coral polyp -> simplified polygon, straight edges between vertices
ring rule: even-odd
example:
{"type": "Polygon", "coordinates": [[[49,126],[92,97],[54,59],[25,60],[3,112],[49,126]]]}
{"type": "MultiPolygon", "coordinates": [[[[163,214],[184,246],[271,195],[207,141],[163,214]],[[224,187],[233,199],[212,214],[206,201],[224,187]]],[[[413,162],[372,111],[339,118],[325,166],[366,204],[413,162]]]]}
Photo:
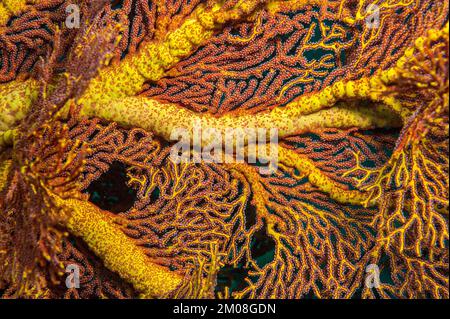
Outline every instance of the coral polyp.
{"type": "Polygon", "coordinates": [[[216,0],[24,1],[0,0],[0,298],[449,298],[448,258],[449,166],[449,9],[447,1],[413,0],[390,1],[346,0],[216,0]],[[175,161],[174,136],[184,131],[189,149],[184,161],[175,161]],[[276,169],[263,173],[260,167],[276,154],[276,169]],[[77,269],[76,283],[70,285],[68,269],[77,269]]]}

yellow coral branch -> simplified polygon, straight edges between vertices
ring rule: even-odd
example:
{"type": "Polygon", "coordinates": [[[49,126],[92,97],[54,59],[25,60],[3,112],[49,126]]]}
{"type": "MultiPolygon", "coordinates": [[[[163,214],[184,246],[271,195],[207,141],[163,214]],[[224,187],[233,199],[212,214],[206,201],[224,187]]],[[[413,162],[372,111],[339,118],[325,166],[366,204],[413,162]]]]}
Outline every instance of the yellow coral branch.
{"type": "Polygon", "coordinates": [[[10,18],[26,10],[27,9],[27,5],[35,1],[27,0],[3,0],[1,1],[0,2],[0,27],[6,25],[10,18]]]}
{"type": "Polygon", "coordinates": [[[72,212],[69,217],[66,225],[71,233],[82,238],[93,252],[102,259],[107,268],[115,272],[128,282],[132,284],[135,289],[141,293],[141,297],[146,298],[164,297],[178,287],[182,281],[182,276],[165,268],[151,261],[147,255],[128,237],[123,233],[115,222],[113,216],[88,202],[76,199],[65,199],[55,196],[55,201],[59,207],[65,208],[72,212]]]}
{"type": "MultiPolygon", "coordinates": [[[[140,91],[144,82],[148,80],[158,80],[164,75],[164,71],[172,67],[182,58],[188,55],[207,38],[212,35],[214,28],[220,24],[215,20],[223,20],[216,17],[220,9],[217,5],[208,11],[201,6],[194,12],[192,17],[186,20],[180,28],[168,34],[164,41],[156,43],[152,42],[145,43],[137,54],[127,57],[117,65],[115,64],[101,70],[99,75],[93,81],[78,102],[86,109],[85,113],[94,112],[99,116],[99,112],[94,109],[107,107],[112,101],[135,95],[140,91]]],[[[427,37],[420,37],[415,41],[415,46],[406,50],[404,54],[398,61],[396,66],[384,71],[378,72],[373,76],[353,81],[339,81],[319,92],[301,97],[285,106],[274,109],[272,115],[282,118],[297,118],[301,115],[314,113],[334,105],[339,101],[344,99],[361,100],[369,100],[384,104],[401,116],[403,120],[410,116],[412,110],[402,107],[400,102],[393,97],[384,94],[388,86],[399,78],[401,66],[414,57],[414,52],[421,49],[421,45],[427,37]]],[[[34,80],[29,80],[25,82],[14,82],[4,85],[0,85],[0,92],[4,93],[0,96],[0,132],[10,129],[25,116],[37,94],[38,86],[34,80]],[[20,103],[20,113],[16,110],[20,103]]],[[[448,24],[441,30],[430,30],[426,36],[435,38],[442,34],[448,34],[448,24]]],[[[157,111],[166,113],[163,109],[157,111]]],[[[63,110],[68,111],[68,106],[63,110]]],[[[251,119],[251,115],[246,118],[251,119]]]]}
{"type": "MultiPolygon", "coordinates": [[[[362,204],[369,206],[377,204],[374,200],[369,200],[370,192],[349,189],[345,186],[335,181],[320,170],[314,162],[306,156],[299,154],[292,150],[279,146],[278,149],[278,161],[284,165],[298,170],[302,176],[307,177],[310,183],[316,187],[320,191],[329,195],[331,199],[343,204],[361,205],[362,204]]],[[[255,169],[247,165],[237,164],[226,164],[239,171],[245,175],[252,187],[254,195],[255,206],[264,216],[268,214],[265,207],[267,201],[264,195],[265,191],[259,181],[260,176],[255,169]]]]}
{"type": "MultiPolygon", "coordinates": [[[[212,36],[215,30],[226,22],[232,20],[239,20],[254,10],[259,1],[247,0],[241,2],[227,11],[221,10],[224,4],[220,1],[210,8],[200,4],[180,27],[167,33],[161,41],[149,41],[142,43],[136,54],[130,55],[120,61],[100,70],[98,75],[90,82],[88,87],[78,103],[85,106],[106,106],[109,101],[138,94],[146,81],[156,81],[163,77],[166,71],[174,66],[182,59],[188,56],[206,40],[212,36]]],[[[19,121],[25,117],[37,96],[39,88],[38,82],[33,79],[23,81],[16,81],[0,85],[0,131],[5,131],[14,127],[19,121]]]]}
{"type": "Polygon", "coordinates": [[[25,81],[19,80],[0,85],[0,132],[9,130],[15,126],[17,122],[24,118],[29,111],[31,106],[38,96],[39,88],[39,82],[33,79],[30,79],[25,81]]]}
{"type": "MultiPolygon", "coordinates": [[[[330,197],[340,203],[360,205],[363,203],[367,202],[368,197],[368,193],[357,190],[351,190],[344,188],[344,186],[338,183],[322,172],[316,165],[316,164],[309,159],[296,153],[292,150],[286,149],[282,147],[279,147],[278,151],[280,162],[297,169],[308,177],[309,181],[321,191],[330,195],[330,197]]],[[[374,202],[369,203],[373,206],[374,202]]]]}
{"type": "Polygon", "coordinates": [[[165,38],[160,41],[149,41],[142,44],[136,54],[129,55],[119,63],[101,70],[98,76],[92,80],[83,97],[79,100],[79,104],[86,105],[105,105],[111,100],[135,95],[140,92],[145,81],[156,81],[163,77],[166,71],[173,67],[182,59],[190,55],[197,48],[213,35],[215,29],[229,20],[239,20],[252,11],[252,6],[259,1],[242,1],[230,10],[234,14],[230,16],[230,12],[221,10],[223,3],[218,2],[210,8],[200,4],[195,11],[188,17],[179,28],[166,34],[165,38]],[[249,9],[245,5],[250,5],[249,9]]]}
{"type": "MultiPolygon", "coordinates": [[[[154,132],[169,141],[173,129],[181,128],[192,132],[195,125],[210,128],[214,128],[224,135],[227,128],[260,128],[269,130],[274,127],[278,129],[280,138],[317,128],[329,127],[340,128],[358,127],[364,129],[376,127],[397,127],[402,124],[396,116],[386,115],[384,106],[377,106],[373,108],[340,104],[328,109],[322,110],[312,114],[302,115],[301,109],[289,109],[277,108],[269,112],[263,112],[253,115],[233,115],[227,114],[221,117],[216,117],[210,114],[200,114],[171,103],[163,103],[156,100],[140,97],[131,97],[124,99],[117,100],[109,103],[108,107],[82,107],[81,116],[98,117],[109,121],[113,121],[128,127],[140,127],[146,130],[154,132]]],[[[204,143],[211,142],[205,139],[204,143]]]]}
{"type": "Polygon", "coordinates": [[[1,162],[0,163],[0,192],[6,187],[7,179],[12,165],[12,161],[10,160],[5,160],[1,162]]]}

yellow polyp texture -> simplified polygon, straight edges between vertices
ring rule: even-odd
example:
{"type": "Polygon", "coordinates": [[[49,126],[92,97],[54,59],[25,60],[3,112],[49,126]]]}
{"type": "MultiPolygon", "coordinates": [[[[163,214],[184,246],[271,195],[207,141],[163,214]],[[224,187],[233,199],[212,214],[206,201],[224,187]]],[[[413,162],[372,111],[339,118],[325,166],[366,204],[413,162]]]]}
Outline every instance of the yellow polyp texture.
{"type": "Polygon", "coordinates": [[[24,118],[32,104],[36,99],[38,95],[38,85],[37,81],[31,79],[24,81],[15,81],[4,84],[0,84],[0,132],[5,131],[13,127],[19,121],[24,118]]]}
{"type": "MultiPolygon", "coordinates": [[[[357,190],[350,190],[345,186],[340,184],[333,180],[322,172],[313,161],[303,155],[301,155],[292,150],[280,146],[278,149],[279,162],[287,166],[297,169],[302,176],[307,176],[310,183],[318,188],[318,190],[329,195],[334,200],[342,204],[361,205],[368,202],[369,193],[364,192],[357,190]]],[[[246,176],[252,186],[253,194],[253,203],[260,214],[266,218],[269,214],[266,207],[267,201],[264,188],[259,181],[260,175],[255,171],[253,167],[240,164],[226,164],[235,168],[246,176]]],[[[373,205],[374,201],[367,204],[373,205]]]]}
{"type": "Polygon", "coordinates": [[[2,4],[7,8],[13,13],[15,14],[22,11],[26,8],[28,2],[31,2],[28,0],[2,0],[2,4]]]}
{"type": "MultiPolygon", "coordinates": [[[[390,114],[381,106],[371,108],[357,107],[342,104],[310,114],[302,115],[296,108],[278,109],[253,115],[225,115],[221,117],[215,117],[209,114],[199,114],[170,103],[164,103],[142,97],[132,97],[109,102],[109,108],[82,108],[82,114],[89,117],[99,117],[110,121],[114,121],[124,126],[137,127],[154,132],[169,141],[171,132],[177,128],[183,128],[192,132],[194,125],[199,123],[204,127],[214,128],[223,134],[227,128],[264,128],[269,130],[274,127],[278,129],[278,134],[280,138],[316,128],[346,128],[357,127],[365,129],[379,127],[397,127],[401,125],[401,121],[397,117],[390,114]]],[[[299,108],[305,106],[300,104],[299,108]]]]}
{"type": "MultiPolygon", "coordinates": [[[[164,48],[166,52],[170,52],[170,55],[174,57],[188,55],[191,50],[192,50],[193,46],[189,41],[185,41],[187,40],[187,36],[185,32],[186,31],[181,28],[169,35],[168,40],[169,44],[167,45],[169,46],[164,48]]],[[[168,64],[169,65],[173,63],[173,57],[171,62],[170,60],[168,64]]]]}
{"type": "Polygon", "coordinates": [[[10,160],[5,160],[0,163],[0,192],[5,188],[7,181],[8,175],[10,171],[12,165],[12,161],[10,160]]]}
{"type": "Polygon", "coordinates": [[[363,99],[365,98],[369,98],[370,96],[371,89],[370,88],[370,80],[368,79],[364,79],[364,80],[360,82],[360,84],[358,88],[358,96],[363,99]]]}
{"type": "MultiPolygon", "coordinates": [[[[398,72],[394,69],[390,69],[368,78],[364,78],[353,81],[339,81],[334,83],[331,88],[328,87],[321,91],[308,96],[301,96],[297,99],[287,104],[284,109],[288,110],[294,108],[298,108],[301,114],[310,114],[322,110],[335,104],[337,101],[347,99],[359,99],[361,100],[368,99],[374,102],[380,102],[385,103],[385,99],[380,92],[384,90],[386,85],[394,81],[398,78],[398,72]]],[[[386,105],[390,107],[394,112],[402,116],[404,120],[410,115],[409,111],[403,108],[400,102],[391,97],[386,105]]]]}
{"type": "MultiPolygon", "coordinates": [[[[122,124],[131,125],[125,118],[119,119],[114,114],[117,110],[107,111],[111,103],[125,104],[117,101],[139,93],[145,81],[156,81],[163,77],[166,71],[173,66],[184,57],[188,55],[200,44],[211,36],[215,27],[219,25],[214,15],[219,14],[220,5],[216,4],[211,10],[201,6],[192,13],[178,29],[168,33],[162,42],[147,42],[143,43],[136,54],[130,55],[119,63],[113,64],[101,70],[96,78],[92,79],[83,96],[78,100],[78,104],[82,105],[84,114],[92,114],[98,116],[105,115],[107,120],[118,119],[122,124]],[[186,53],[187,46],[192,48],[190,52],[186,53]],[[211,20],[209,24],[205,23],[204,19],[211,20]]],[[[322,91],[310,95],[302,96],[283,107],[276,108],[273,112],[283,119],[278,121],[287,122],[286,118],[292,117],[298,119],[300,115],[310,114],[330,107],[340,100],[349,97],[356,99],[369,99],[375,102],[386,104],[405,121],[412,113],[392,97],[386,98],[381,94],[390,80],[398,78],[398,72],[392,68],[367,78],[351,81],[339,81],[334,83],[331,88],[326,88],[322,91]]],[[[0,85],[0,131],[5,131],[14,127],[15,123],[24,117],[38,91],[37,81],[29,80],[24,82],[16,82],[0,85]]],[[[406,50],[402,58],[405,62],[413,57],[414,47],[406,50]]],[[[282,127],[281,131],[291,133],[296,130],[291,127],[282,127]]],[[[263,121],[272,120],[273,116],[264,115],[258,118],[263,121]]],[[[255,124],[253,116],[241,119],[255,124]]],[[[434,31],[439,34],[445,34],[445,29],[434,31]]],[[[356,121],[349,120],[356,127],[361,127],[356,121]]],[[[158,110],[163,116],[169,116],[166,112],[158,110]]],[[[362,124],[371,127],[376,127],[376,124],[362,124]]],[[[337,127],[349,127],[346,123],[337,127]]]]}
{"type": "Polygon", "coordinates": [[[193,49],[195,47],[201,44],[205,39],[209,38],[212,34],[212,28],[206,28],[202,25],[197,16],[197,19],[189,19],[185,21],[181,27],[167,36],[170,50],[170,54],[176,57],[180,57],[187,56],[193,49]]]}
{"type": "Polygon", "coordinates": [[[159,52],[157,44],[150,45],[150,44],[140,50],[147,51],[141,55],[140,59],[136,59],[136,68],[139,73],[145,78],[152,81],[156,81],[164,75],[164,69],[160,63],[155,62],[155,60],[158,60],[158,56],[159,52]]]}
{"type": "Polygon", "coordinates": [[[0,26],[4,26],[8,22],[10,15],[10,13],[8,9],[1,3],[0,4],[0,26]]]}
{"type": "Polygon", "coordinates": [[[14,141],[15,131],[13,130],[8,130],[4,132],[0,132],[0,148],[4,146],[8,146],[13,145],[14,141]]]}
{"type": "Polygon", "coordinates": [[[391,83],[398,79],[399,74],[398,73],[395,69],[390,69],[387,71],[387,75],[389,82],[390,83],[391,83]]]}
{"type": "Polygon", "coordinates": [[[356,89],[354,81],[350,81],[346,83],[345,92],[346,92],[346,96],[351,98],[356,97],[356,89]]]}
{"type": "Polygon", "coordinates": [[[270,0],[269,2],[268,0],[267,8],[269,12],[273,14],[280,11],[284,8],[291,8],[292,10],[301,9],[308,5],[320,5],[324,2],[321,0],[270,0]]]}
{"type": "Polygon", "coordinates": [[[404,55],[407,58],[409,58],[413,56],[414,52],[414,48],[411,47],[411,48],[406,49],[404,55]]]}
{"type": "Polygon", "coordinates": [[[335,97],[338,98],[342,98],[346,95],[345,86],[343,82],[339,81],[339,82],[334,83],[332,89],[335,97]]]}
{"type": "Polygon", "coordinates": [[[209,38],[212,34],[212,31],[208,32],[205,32],[205,30],[203,26],[196,20],[187,20],[182,29],[185,34],[186,38],[195,46],[197,46],[201,44],[205,39],[205,38],[209,38]]]}
{"type": "Polygon", "coordinates": [[[416,39],[414,45],[415,43],[415,48],[419,50],[422,50],[423,49],[424,39],[423,37],[420,37],[416,39]]]}
{"type": "Polygon", "coordinates": [[[27,5],[28,0],[2,0],[0,3],[0,26],[2,26],[6,25],[9,20],[12,16],[16,15],[25,10],[27,5]]]}
{"type": "Polygon", "coordinates": [[[197,18],[200,24],[206,29],[214,29],[215,25],[214,12],[217,12],[220,8],[221,7],[216,4],[213,9],[214,10],[207,10],[202,6],[200,6],[197,10],[197,18]]]}
{"type": "Polygon", "coordinates": [[[112,216],[93,205],[88,202],[76,199],[62,199],[55,196],[55,200],[58,205],[72,211],[66,225],[71,233],[82,238],[93,252],[102,259],[106,267],[115,272],[141,293],[141,297],[146,298],[151,298],[164,297],[175,289],[181,284],[182,276],[150,261],[143,251],[127,236],[119,229],[119,226],[115,224],[112,216]]]}

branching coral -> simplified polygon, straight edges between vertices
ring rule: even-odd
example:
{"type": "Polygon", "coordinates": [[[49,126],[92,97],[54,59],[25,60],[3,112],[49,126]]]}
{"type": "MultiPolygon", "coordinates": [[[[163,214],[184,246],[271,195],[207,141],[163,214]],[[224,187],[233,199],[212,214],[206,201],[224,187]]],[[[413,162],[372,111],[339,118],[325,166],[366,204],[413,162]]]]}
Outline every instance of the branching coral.
{"type": "MultiPolygon", "coordinates": [[[[318,1],[284,0],[126,1],[80,1],[81,28],[68,30],[64,25],[66,1],[0,1],[0,215],[0,292],[4,297],[55,298],[210,297],[261,298],[448,297],[448,4],[443,1],[385,1],[345,0],[318,1]],[[175,163],[171,160],[172,134],[177,128],[193,133],[197,124],[225,135],[228,128],[278,129],[278,170],[269,175],[260,175],[258,164],[249,162],[251,143],[244,144],[246,161],[234,163],[175,163]],[[80,289],[64,287],[64,267],[74,264],[81,268],[80,289]],[[365,286],[366,266],[376,264],[382,269],[383,281],[376,289],[365,286]],[[108,194],[99,195],[99,183],[119,168],[109,180],[109,193],[123,181],[113,205],[108,204],[108,194]]],[[[208,135],[201,140],[202,146],[210,144],[216,137],[208,135]]]]}

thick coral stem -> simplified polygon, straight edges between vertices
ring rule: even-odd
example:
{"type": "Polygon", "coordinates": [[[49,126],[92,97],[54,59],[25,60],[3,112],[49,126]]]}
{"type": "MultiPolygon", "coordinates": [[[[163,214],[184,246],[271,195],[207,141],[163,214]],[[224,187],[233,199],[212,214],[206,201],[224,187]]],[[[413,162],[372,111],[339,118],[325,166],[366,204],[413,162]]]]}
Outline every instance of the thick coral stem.
{"type": "Polygon", "coordinates": [[[10,18],[26,10],[28,5],[34,2],[35,1],[25,0],[2,0],[0,3],[0,27],[5,26],[10,18]]]}
{"type": "MultiPolygon", "coordinates": [[[[266,112],[262,112],[255,115],[225,115],[219,118],[209,114],[201,114],[187,110],[175,104],[165,103],[142,97],[132,97],[111,102],[107,107],[83,107],[81,114],[88,117],[96,117],[115,122],[127,127],[140,127],[146,130],[154,132],[169,141],[172,133],[176,129],[185,129],[191,133],[196,125],[200,125],[205,128],[213,128],[224,135],[227,128],[245,128],[266,129],[277,128],[280,138],[317,128],[345,128],[356,127],[364,129],[376,127],[397,127],[401,125],[401,121],[394,116],[386,115],[384,107],[380,105],[372,108],[341,104],[312,114],[304,115],[300,112],[292,109],[288,110],[281,108],[266,112]]],[[[205,144],[210,142],[206,137],[203,141],[205,144]]]]}
{"type": "Polygon", "coordinates": [[[39,82],[33,79],[30,79],[25,81],[19,80],[0,85],[0,133],[16,127],[18,121],[22,120],[30,110],[31,106],[37,99],[39,91],[39,82]]]}
{"type": "Polygon", "coordinates": [[[76,199],[62,199],[55,196],[55,201],[59,206],[67,209],[72,212],[68,220],[66,225],[71,233],[82,238],[93,252],[102,259],[106,267],[120,275],[122,278],[132,284],[135,289],[141,293],[141,297],[146,298],[153,298],[166,296],[179,286],[182,281],[182,276],[152,262],[139,247],[122,232],[119,227],[114,221],[114,217],[108,213],[87,202],[76,199]]]}
{"type": "MultiPolygon", "coordinates": [[[[278,153],[280,162],[288,166],[296,168],[300,172],[308,177],[311,184],[315,186],[321,191],[328,194],[334,200],[341,203],[346,204],[360,205],[368,201],[369,193],[357,190],[351,190],[346,188],[345,186],[338,183],[324,173],[309,159],[304,156],[302,156],[291,150],[279,146],[278,153]]],[[[375,203],[370,201],[369,205],[373,205],[375,203]]]]}
{"type": "MultiPolygon", "coordinates": [[[[214,28],[221,25],[216,20],[220,7],[215,6],[207,12],[202,5],[193,13],[193,17],[186,20],[180,28],[168,33],[167,37],[161,42],[149,42],[141,47],[138,53],[116,64],[101,70],[98,76],[94,78],[83,96],[77,102],[84,107],[86,113],[92,112],[96,108],[104,107],[113,101],[135,95],[139,93],[145,81],[152,80],[157,80],[164,76],[165,72],[183,58],[187,56],[205,40],[213,34],[214,28]],[[198,32],[190,33],[197,28],[198,32]]],[[[405,121],[411,114],[411,110],[406,108],[394,97],[385,94],[388,86],[398,80],[402,66],[414,57],[414,52],[422,49],[422,43],[428,38],[436,38],[443,34],[448,34],[448,23],[442,30],[430,30],[426,37],[419,37],[415,42],[415,46],[406,50],[404,54],[398,61],[396,66],[377,73],[372,76],[353,81],[339,81],[319,92],[303,96],[283,107],[275,108],[271,114],[288,119],[317,112],[331,107],[341,100],[368,100],[385,105],[400,116],[405,121]]],[[[30,107],[37,95],[38,87],[35,80],[28,80],[24,82],[15,82],[0,86],[0,131],[11,129],[28,113],[30,107]],[[20,103],[20,113],[16,110],[20,103]]],[[[160,116],[165,115],[166,111],[158,110],[160,116]]],[[[68,112],[68,104],[63,112],[68,112]]]]}
{"type": "Polygon", "coordinates": [[[93,79],[79,103],[83,105],[92,104],[105,104],[111,100],[135,95],[140,92],[145,81],[156,81],[163,77],[166,71],[173,67],[182,59],[190,55],[203,43],[212,36],[215,30],[229,20],[239,20],[252,11],[253,6],[247,10],[239,10],[247,3],[255,3],[259,1],[244,1],[231,9],[234,14],[230,16],[229,12],[220,10],[224,5],[219,1],[210,8],[200,4],[195,11],[188,17],[179,28],[168,32],[162,40],[143,42],[136,54],[128,56],[118,63],[101,70],[97,77],[93,79]]]}

